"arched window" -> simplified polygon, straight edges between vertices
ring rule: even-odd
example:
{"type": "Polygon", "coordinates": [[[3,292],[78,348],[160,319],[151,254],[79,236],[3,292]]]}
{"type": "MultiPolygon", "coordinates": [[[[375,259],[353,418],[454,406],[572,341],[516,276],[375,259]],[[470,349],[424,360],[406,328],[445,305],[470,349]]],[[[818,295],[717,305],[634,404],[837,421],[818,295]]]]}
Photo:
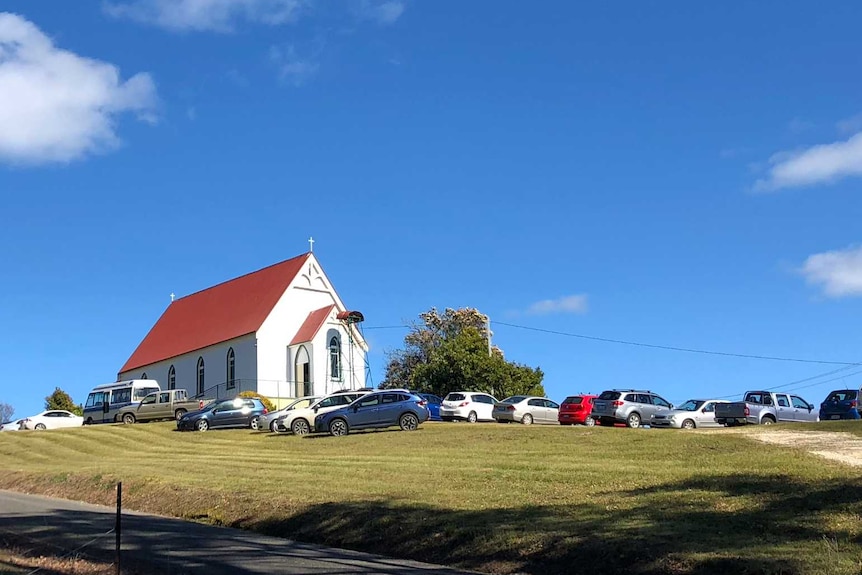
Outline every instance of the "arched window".
{"type": "Polygon", "coordinates": [[[200,396],[204,393],[205,389],[205,367],[203,358],[199,357],[197,364],[197,392],[200,396]]]}
{"type": "Polygon", "coordinates": [[[233,348],[229,348],[226,358],[226,389],[233,389],[235,386],[235,356],[233,348]]]}
{"type": "Polygon", "coordinates": [[[171,390],[176,389],[176,375],[174,365],[170,365],[168,372],[168,389],[171,390]]]}
{"type": "Polygon", "coordinates": [[[341,377],[341,354],[340,343],[337,337],[333,336],[330,340],[329,345],[330,373],[331,380],[339,380],[341,377]]]}
{"type": "Polygon", "coordinates": [[[147,373],[145,372],[144,371],[140,379],[144,380],[148,379],[147,373]]]}

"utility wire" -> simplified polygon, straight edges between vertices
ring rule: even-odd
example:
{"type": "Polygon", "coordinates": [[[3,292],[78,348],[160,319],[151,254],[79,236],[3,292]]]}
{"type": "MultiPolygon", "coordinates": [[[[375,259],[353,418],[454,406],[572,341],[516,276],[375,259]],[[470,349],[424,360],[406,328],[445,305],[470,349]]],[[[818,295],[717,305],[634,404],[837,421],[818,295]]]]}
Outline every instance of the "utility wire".
{"type": "Polygon", "coordinates": [[[782,357],[723,352],[691,348],[687,348],[630,341],[577,334],[513,324],[497,321],[492,321],[493,324],[527,330],[582,339],[656,349],[732,357],[764,360],[820,364],[850,366],[858,366],[862,364],[858,362],[852,362],[832,361],[782,357]]]}

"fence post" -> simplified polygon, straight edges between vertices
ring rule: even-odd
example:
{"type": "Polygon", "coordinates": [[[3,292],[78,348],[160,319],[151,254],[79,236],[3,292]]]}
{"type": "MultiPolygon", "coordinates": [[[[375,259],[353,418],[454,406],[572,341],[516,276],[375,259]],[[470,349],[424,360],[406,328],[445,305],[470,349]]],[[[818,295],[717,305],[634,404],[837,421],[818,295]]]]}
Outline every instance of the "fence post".
{"type": "Polygon", "coordinates": [[[117,487],[116,519],[115,522],[115,536],[116,558],[116,575],[121,575],[121,537],[122,527],[121,520],[122,498],[122,482],[118,482],[117,487]]]}

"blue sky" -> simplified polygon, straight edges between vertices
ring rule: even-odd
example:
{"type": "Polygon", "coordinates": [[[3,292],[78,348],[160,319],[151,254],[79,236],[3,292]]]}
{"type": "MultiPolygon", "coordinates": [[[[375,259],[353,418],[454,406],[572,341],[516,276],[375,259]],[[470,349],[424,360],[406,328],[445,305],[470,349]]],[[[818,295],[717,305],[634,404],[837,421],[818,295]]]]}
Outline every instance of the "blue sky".
{"type": "MultiPolygon", "coordinates": [[[[784,384],[837,369],[843,365],[771,361],[642,348],[520,329],[502,323],[598,337],[743,354],[860,363],[862,164],[862,80],[857,72],[862,4],[770,1],[751,3],[631,2],[525,4],[521,2],[252,0],[120,0],[59,6],[46,0],[6,0],[0,20],[0,194],[2,198],[0,310],[0,401],[11,403],[20,417],[36,412],[56,385],[81,402],[93,385],[110,381],[175,294],[183,295],[297,255],[314,235],[315,252],[348,306],[364,311],[367,327],[401,325],[431,307],[475,306],[495,320],[494,339],[510,359],[543,368],[549,397],[627,386],[650,388],[677,402],[693,396],[725,396],[784,384]]],[[[789,387],[818,403],[829,389],[862,384],[862,368],[853,368],[789,387]]],[[[386,350],[400,345],[404,329],[369,329],[371,378],[381,381],[386,350]]]]}

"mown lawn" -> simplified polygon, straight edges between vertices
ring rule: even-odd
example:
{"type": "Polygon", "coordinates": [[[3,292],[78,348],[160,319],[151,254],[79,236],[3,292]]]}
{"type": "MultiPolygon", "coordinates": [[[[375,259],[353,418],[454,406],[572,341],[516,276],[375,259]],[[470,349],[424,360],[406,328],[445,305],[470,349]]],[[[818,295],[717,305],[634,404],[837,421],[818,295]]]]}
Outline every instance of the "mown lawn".
{"type": "MultiPolygon", "coordinates": [[[[426,424],[417,432],[384,431],[352,434],[343,438],[272,435],[241,430],[180,433],[169,423],[86,427],[74,430],[0,434],[0,487],[111,504],[116,480],[123,480],[126,507],[322,543],[497,573],[561,573],[578,572],[657,574],[860,574],[862,566],[862,482],[858,469],[825,461],[798,450],[753,442],[740,433],[525,426],[512,425],[426,424]]],[[[856,421],[818,426],[841,431],[861,429],[856,421]]]]}

